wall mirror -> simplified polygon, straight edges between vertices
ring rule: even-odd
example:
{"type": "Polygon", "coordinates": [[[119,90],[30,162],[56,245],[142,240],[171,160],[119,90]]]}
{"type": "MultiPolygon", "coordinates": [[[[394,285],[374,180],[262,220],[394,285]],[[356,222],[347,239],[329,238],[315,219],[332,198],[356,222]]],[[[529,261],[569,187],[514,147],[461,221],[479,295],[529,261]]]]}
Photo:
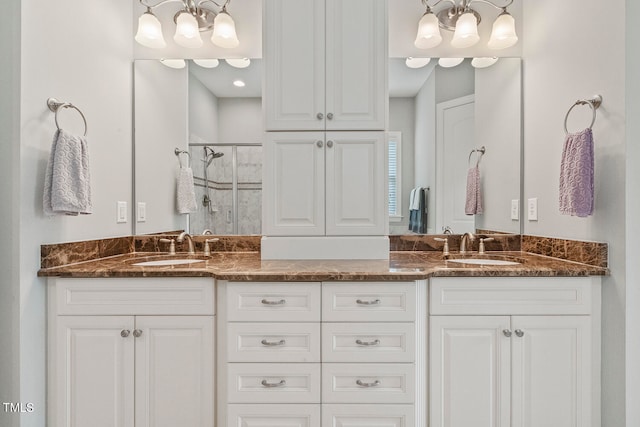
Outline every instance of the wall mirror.
{"type": "MultiPolygon", "coordinates": [[[[232,65],[221,59],[213,69],[211,63],[186,61],[184,68],[172,68],[156,60],[135,60],[135,144],[134,155],[135,233],[140,234],[182,229],[198,235],[209,228],[214,234],[260,234],[261,206],[261,144],[262,124],[261,101],[261,61],[253,58],[245,69],[246,62],[240,61],[232,65]],[[180,215],[176,208],[176,179],[180,167],[190,166],[193,172],[196,212],[180,215]],[[244,83],[243,87],[233,86],[238,79],[244,83]],[[186,153],[176,155],[175,148],[186,153]]],[[[435,60],[421,68],[407,68],[405,58],[391,58],[389,65],[390,117],[389,124],[390,136],[400,140],[399,169],[401,176],[396,202],[398,215],[390,224],[390,234],[409,234],[409,197],[414,187],[428,188],[426,224],[422,232],[441,233],[443,227],[448,226],[456,233],[477,229],[520,233],[520,221],[511,219],[511,200],[520,201],[521,129],[521,59],[504,57],[488,68],[473,68],[469,58],[454,68],[441,68],[435,60]],[[482,215],[464,215],[467,170],[477,159],[469,151],[483,146],[486,150],[479,163],[484,211],[482,215]],[[464,144],[446,144],[442,141],[454,135],[464,144]],[[438,120],[449,124],[449,130],[439,135],[438,120]]]]}

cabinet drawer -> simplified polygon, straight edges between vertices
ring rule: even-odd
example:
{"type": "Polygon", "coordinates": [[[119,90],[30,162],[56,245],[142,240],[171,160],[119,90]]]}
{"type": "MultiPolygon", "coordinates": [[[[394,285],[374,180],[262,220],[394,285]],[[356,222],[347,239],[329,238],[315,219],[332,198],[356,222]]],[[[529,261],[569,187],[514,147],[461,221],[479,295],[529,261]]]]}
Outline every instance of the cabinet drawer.
{"type": "Polygon", "coordinates": [[[227,286],[227,315],[229,321],[268,322],[318,322],[320,318],[320,284],[304,282],[278,283],[248,283],[230,282],[227,286]]]}
{"type": "Polygon", "coordinates": [[[374,405],[358,404],[352,405],[328,404],[322,406],[322,417],[323,423],[321,427],[415,427],[414,405],[374,405]]]}
{"type": "Polygon", "coordinates": [[[352,322],[362,321],[393,322],[413,322],[415,318],[416,285],[412,282],[341,282],[339,283],[323,283],[322,301],[323,321],[352,322]]]}
{"type": "Polygon", "coordinates": [[[231,404],[227,406],[227,427],[272,427],[276,426],[289,427],[320,427],[320,405],[317,404],[313,405],[302,404],[292,405],[279,405],[275,404],[267,405],[255,404],[249,405],[235,404],[231,404]]]}
{"type": "Polygon", "coordinates": [[[415,369],[413,364],[323,364],[322,403],[413,403],[415,392],[415,369]]]}
{"type": "Polygon", "coordinates": [[[265,363],[261,364],[239,363],[229,363],[228,368],[228,391],[227,395],[229,403],[320,403],[320,364],[285,364],[265,363]]]}
{"type": "Polygon", "coordinates": [[[229,323],[227,329],[227,354],[229,362],[320,362],[320,323],[229,323]]]}
{"type": "Polygon", "coordinates": [[[398,362],[413,363],[415,359],[415,327],[413,323],[324,323],[322,327],[322,362],[398,362]]]}
{"type": "Polygon", "coordinates": [[[430,282],[430,315],[454,315],[458,314],[475,315],[504,315],[590,314],[592,309],[592,293],[600,279],[589,277],[578,278],[572,277],[532,278],[488,277],[482,278],[433,278],[430,282]]]}
{"type": "Polygon", "coordinates": [[[49,292],[55,292],[56,315],[215,315],[215,303],[214,280],[209,278],[57,278],[50,282],[49,292]]]}

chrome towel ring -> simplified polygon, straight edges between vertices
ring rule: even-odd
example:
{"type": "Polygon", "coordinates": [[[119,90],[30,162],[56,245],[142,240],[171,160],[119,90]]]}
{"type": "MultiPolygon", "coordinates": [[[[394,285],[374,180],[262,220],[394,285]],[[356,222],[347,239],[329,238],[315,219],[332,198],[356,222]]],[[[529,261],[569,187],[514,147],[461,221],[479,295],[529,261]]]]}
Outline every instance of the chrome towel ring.
{"type": "Polygon", "coordinates": [[[595,122],[596,118],[596,111],[600,106],[602,102],[602,95],[595,95],[593,98],[584,100],[577,100],[569,109],[566,114],[564,122],[564,129],[566,134],[570,134],[567,128],[567,121],[570,114],[573,109],[578,105],[589,105],[592,110],[592,119],[591,123],[588,128],[591,129],[595,122]]]}
{"type": "Polygon", "coordinates": [[[61,102],[54,98],[49,98],[47,101],[47,105],[50,110],[55,113],[55,121],[57,129],[59,130],[61,129],[59,125],[58,119],[58,115],[59,111],[65,108],[70,108],[74,109],[79,113],[83,120],[85,129],[84,132],[84,136],[86,136],[88,128],[86,119],[84,115],[80,109],[71,103],[61,102]]]}
{"type": "Polygon", "coordinates": [[[474,153],[477,153],[476,167],[478,166],[481,159],[484,154],[485,154],[486,150],[485,146],[481,146],[480,148],[474,149],[471,150],[468,159],[469,168],[471,165],[471,158],[474,153]]]}
{"type": "Polygon", "coordinates": [[[183,167],[182,163],[180,159],[180,155],[182,154],[186,154],[188,158],[188,164],[187,166],[191,167],[191,155],[188,151],[182,150],[178,149],[180,148],[175,148],[174,151],[174,153],[178,158],[180,165],[181,169],[183,167]]]}

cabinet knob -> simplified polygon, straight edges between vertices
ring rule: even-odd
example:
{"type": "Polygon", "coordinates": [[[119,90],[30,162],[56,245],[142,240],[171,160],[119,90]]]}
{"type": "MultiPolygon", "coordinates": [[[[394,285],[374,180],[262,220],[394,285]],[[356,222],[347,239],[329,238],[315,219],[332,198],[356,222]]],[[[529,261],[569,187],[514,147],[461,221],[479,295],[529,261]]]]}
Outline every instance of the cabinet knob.
{"type": "Polygon", "coordinates": [[[355,302],[359,305],[378,305],[382,302],[380,301],[382,300],[378,299],[368,301],[364,301],[364,300],[359,299],[355,302]]]}
{"type": "Polygon", "coordinates": [[[333,113],[328,113],[327,115],[327,119],[330,120],[332,120],[334,116],[333,113]]]}
{"type": "Polygon", "coordinates": [[[354,342],[357,344],[363,346],[376,346],[380,344],[380,340],[378,339],[373,340],[375,341],[363,341],[359,339],[358,339],[354,342]]]}
{"type": "Polygon", "coordinates": [[[327,141],[327,146],[328,148],[332,148],[334,144],[332,140],[328,140],[330,141],[327,141]]]}
{"type": "Polygon", "coordinates": [[[318,120],[322,120],[324,117],[323,113],[318,112],[316,116],[318,120]]]}
{"type": "Polygon", "coordinates": [[[261,385],[268,388],[281,387],[286,385],[286,381],[284,379],[276,383],[272,383],[268,382],[266,379],[261,381],[261,385]]]}
{"type": "Polygon", "coordinates": [[[125,338],[129,336],[130,334],[130,330],[122,330],[120,334],[121,336],[121,337],[125,338]]]}
{"type": "Polygon", "coordinates": [[[283,305],[287,302],[285,301],[287,300],[283,299],[275,301],[268,300],[266,299],[262,299],[261,302],[264,305],[274,306],[275,305],[283,305]]]}
{"type": "Polygon", "coordinates": [[[265,339],[264,338],[261,342],[262,345],[267,346],[281,346],[285,345],[286,341],[283,339],[282,339],[278,341],[268,341],[265,339]]]}
{"type": "Polygon", "coordinates": [[[143,331],[139,329],[135,329],[133,332],[134,337],[137,338],[141,336],[143,332],[143,331]]]}
{"type": "Polygon", "coordinates": [[[519,329],[516,329],[515,332],[516,336],[519,337],[523,337],[524,333],[525,332],[519,329]]]}
{"type": "Polygon", "coordinates": [[[380,381],[378,380],[373,381],[375,382],[363,382],[363,381],[358,379],[356,382],[357,385],[361,387],[375,387],[380,385],[380,381]]]}
{"type": "Polygon", "coordinates": [[[511,337],[512,335],[512,331],[508,330],[509,329],[504,329],[502,332],[505,337],[511,337]]]}
{"type": "Polygon", "coordinates": [[[316,143],[317,147],[322,148],[323,146],[323,141],[319,140],[316,143]]]}

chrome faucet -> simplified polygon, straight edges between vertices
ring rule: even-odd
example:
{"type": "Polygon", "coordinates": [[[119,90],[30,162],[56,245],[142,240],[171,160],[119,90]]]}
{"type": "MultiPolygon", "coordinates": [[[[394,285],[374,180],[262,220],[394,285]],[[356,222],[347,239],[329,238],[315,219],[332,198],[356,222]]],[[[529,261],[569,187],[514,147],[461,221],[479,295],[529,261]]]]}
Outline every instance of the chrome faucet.
{"type": "Polygon", "coordinates": [[[181,243],[183,242],[186,237],[188,244],[188,254],[191,255],[195,254],[194,245],[192,238],[192,236],[185,231],[186,232],[182,232],[176,239],[176,242],[181,243]]]}
{"type": "Polygon", "coordinates": [[[476,239],[474,234],[470,232],[466,232],[466,233],[462,235],[460,247],[460,253],[463,254],[467,253],[467,242],[472,242],[476,239]]]}

